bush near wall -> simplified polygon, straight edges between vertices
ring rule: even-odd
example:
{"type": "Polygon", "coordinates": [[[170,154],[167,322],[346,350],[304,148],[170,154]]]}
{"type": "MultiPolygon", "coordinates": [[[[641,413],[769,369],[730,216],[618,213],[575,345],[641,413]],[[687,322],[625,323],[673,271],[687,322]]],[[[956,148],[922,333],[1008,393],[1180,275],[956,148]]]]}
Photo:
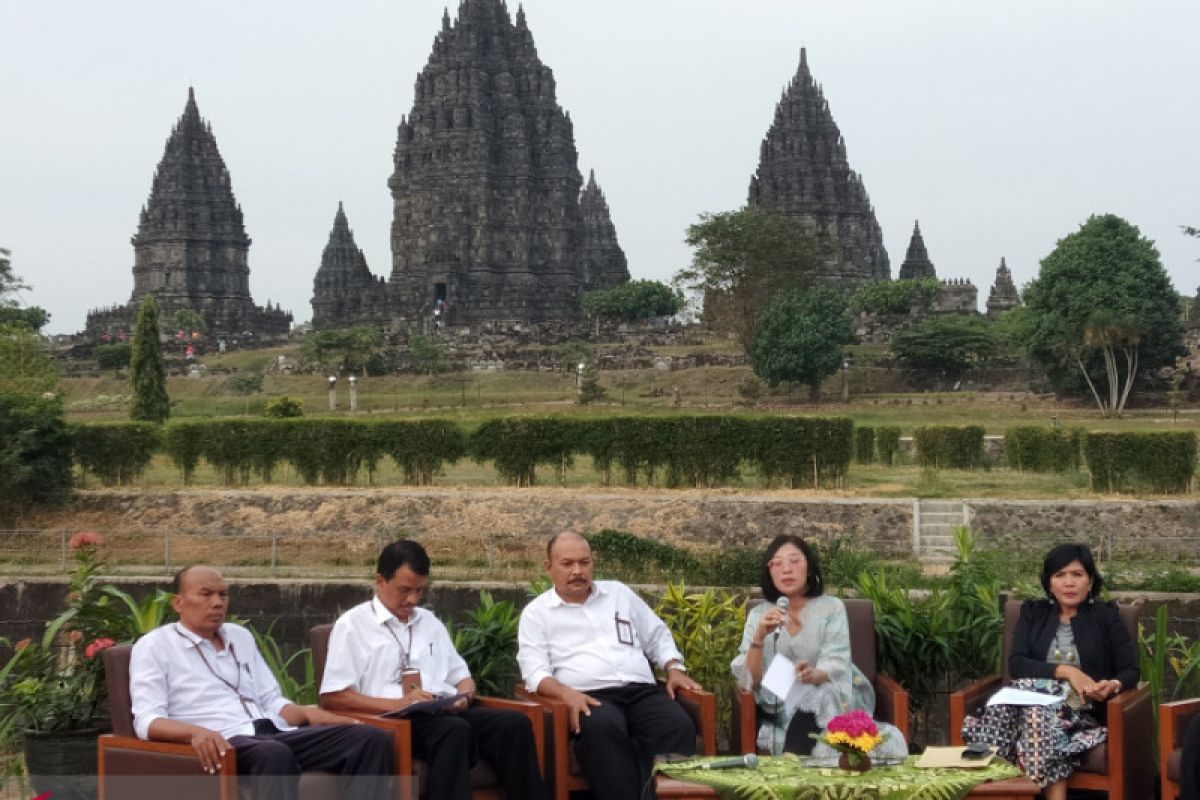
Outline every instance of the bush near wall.
{"type": "Polygon", "coordinates": [[[777,479],[784,479],[790,488],[832,486],[844,484],[853,452],[853,422],[846,418],[820,418],[771,417],[754,420],[754,449],[749,457],[768,484],[777,479]]]}
{"type": "Polygon", "coordinates": [[[874,463],[875,459],[875,429],[867,426],[855,427],[855,462],[862,464],[867,464],[874,463]]]}
{"type": "Polygon", "coordinates": [[[1079,428],[1057,429],[1032,426],[1010,428],[1005,435],[1004,443],[1006,460],[1010,468],[1020,471],[1047,472],[1064,472],[1077,470],[1081,467],[1084,432],[1079,428]]]}
{"type": "Polygon", "coordinates": [[[878,459],[880,463],[886,466],[891,466],[895,464],[899,448],[901,436],[901,429],[897,426],[879,426],[875,432],[875,440],[878,459]]]}
{"type": "Polygon", "coordinates": [[[573,461],[573,455],[584,428],[572,421],[556,417],[514,417],[489,420],[472,433],[469,440],[469,451],[478,464],[491,460],[500,476],[508,483],[518,486],[533,486],[536,481],[536,466],[540,464],[555,466],[562,473],[573,461]]]}
{"type": "Polygon", "coordinates": [[[984,428],[980,426],[927,426],[918,428],[913,432],[917,463],[922,467],[968,469],[984,467],[984,428]]]}
{"type": "Polygon", "coordinates": [[[1145,490],[1167,493],[1186,492],[1192,487],[1196,471],[1197,439],[1193,433],[1180,432],[1128,433],[1093,432],[1086,435],[1085,451],[1092,489],[1099,492],[1119,492],[1145,490]]]}
{"type": "Polygon", "coordinates": [[[106,486],[129,485],[145,471],[153,456],[162,446],[162,436],[160,426],[143,422],[107,423],[87,425],[73,425],[69,428],[74,459],[83,471],[95,475],[106,486]]]}

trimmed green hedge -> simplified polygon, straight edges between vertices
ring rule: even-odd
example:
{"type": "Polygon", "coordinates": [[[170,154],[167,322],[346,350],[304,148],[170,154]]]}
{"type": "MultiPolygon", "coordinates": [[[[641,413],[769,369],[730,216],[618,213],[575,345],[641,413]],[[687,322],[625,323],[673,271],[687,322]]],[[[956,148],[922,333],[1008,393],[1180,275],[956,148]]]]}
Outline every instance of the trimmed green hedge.
{"type": "Polygon", "coordinates": [[[921,467],[972,469],[984,467],[984,428],[980,426],[926,426],[918,428],[914,431],[914,441],[917,462],[921,467]]]}
{"type": "Polygon", "coordinates": [[[74,458],[83,472],[93,474],[106,486],[129,485],[145,471],[153,456],[162,446],[161,427],[155,424],[144,422],[127,422],[123,423],[104,423],[85,425],[73,425],[69,426],[74,458]]]}
{"type": "Polygon", "coordinates": [[[855,462],[862,464],[867,464],[874,463],[875,459],[875,429],[867,426],[855,427],[855,462]]]}
{"type": "Polygon", "coordinates": [[[1005,457],[1010,468],[1019,471],[1048,472],[1063,472],[1079,470],[1082,462],[1082,448],[1085,432],[1078,428],[1056,429],[1033,426],[1022,426],[1009,429],[1005,435],[1005,457]]]}
{"type": "Polygon", "coordinates": [[[891,466],[895,465],[899,449],[901,434],[901,428],[897,426],[879,426],[875,433],[875,440],[878,459],[880,463],[886,466],[891,466]]]}
{"type": "Polygon", "coordinates": [[[1195,476],[1197,460],[1197,440],[1194,434],[1185,432],[1121,433],[1098,432],[1086,434],[1085,451],[1093,491],[1102,492],[1118,492],[1144,490],[1166,493],[1179,493],[1188,491],[1195,476]]]}

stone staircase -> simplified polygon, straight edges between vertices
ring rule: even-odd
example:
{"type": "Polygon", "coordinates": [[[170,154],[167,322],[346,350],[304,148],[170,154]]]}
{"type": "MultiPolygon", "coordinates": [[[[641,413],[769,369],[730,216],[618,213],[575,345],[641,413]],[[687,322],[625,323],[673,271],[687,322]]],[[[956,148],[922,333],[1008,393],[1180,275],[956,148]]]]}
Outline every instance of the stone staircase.
{"type": "Polygon", "coordinates": [[[956,553],[953,535],[954,528],[969,523],[969,513],[965,504],[961,501],[927,500],[916,500],[917,555],[921,562],[935,571],[953,562],[956,553]]]}

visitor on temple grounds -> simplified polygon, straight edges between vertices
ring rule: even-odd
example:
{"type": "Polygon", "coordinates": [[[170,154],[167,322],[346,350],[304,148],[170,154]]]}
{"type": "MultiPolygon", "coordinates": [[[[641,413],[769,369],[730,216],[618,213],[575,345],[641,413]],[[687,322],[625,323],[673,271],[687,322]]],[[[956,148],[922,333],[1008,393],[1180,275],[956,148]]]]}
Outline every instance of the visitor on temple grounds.
{"type": "MultiPolygon", "coordinates": [[[[821,732],[832,718],[850,709],[875,713],[874,688],[851,660],[850,639],[846,608],[840,599],[825,594],[819,560],[815,551],[799,536],[781,533],[768,546],[763,557],[760,584],[765,602],[754,607],[747,615],[741,644],[730,668],[742,688],[755,694],[759,749],[777,755],[783,753],[836,757],[837,753],[825,743],[814,741],[813,735],[821,732]],[[778,655],[792,664],[795,678],[787,698],[778,697],[762,685],[763,675],[778,655]]],[[[873,751],[874,758],[907,757],[907,745],[901,732],[890,724],[875,723],[884,740],[873,751]]]]}
{"type": "Polygon", "coordinates": [[[239,781],[258,800],[295,800],[301,771],[319,770],[340,774],[344,796],[382,800],[389,797],[394,765],[393,735],[315,707],[296,705],[285,698],[256,645],[253,635],[246,628],[225,622],[229,603],[229,586],[217,570],[202,566],[184,567],[175,577],[173,605],[180,621],[157,628],[139,639],[131,651],[130,688],[135,729],[139,738],[191,744],[205,773],[216,774],[227,749],[235,748],[239,781]]]}
{"type": "Polygon", "coordinates": [[[1043,788],[1046,800],[1065,800],[1066,782],[1086,752],[1106,740],[1104,703],[1126,689],[1135,687],[1140,677],[1135,646],[1114,602],[1098,601],[1103,582],[1088,546],[1077,544],[1056,545],[1045,557],[1041,577],[1046,598],[1024,602],[1011,642],[1008,669],[1014,688],[1059,695],[1063,701],[1045,705],[993,705],[964,719],[962,734],[967,743],[982,742],[996,747],[999,754],[1021,767],[1029,778],[1043,788]]]}
{"type": "Polygon", "coordinates": [[[428,586],[431,562],[424,548],[413,540],[400,540],[385,546],[378,557],[373,598],[344,613],[337,621],[330,636],[329,653],[320,690],[320,705],[331,710],[382,714],[441,697],[465,695],[441,713],[419,713],[408,717],[412,726],[413,755],[426,763],[425,781],[429,800],[468,800],[471,794],[470,771],[480,757],[493,768],[508,798],[542,799],[544,792],[532,730],[527,716],[512,710],[483,707],[471,702],[476,687],[467,665],[455,649],[445,625],[429,610],[419,607],[428,586]]]}
{"type": "Polygon", "coordinates": [[[569,708],[571,732],[577,736],[575,751],[596,800],[631,800],[649,793],[652,760],[657,754],[695,754],[696,734],[690,717],[673,699],[678,688],[699,689],[689,675],[668,628],[636,593],[618,581],[593,581],[595,564],[590,543],[582,534],[566,530],[549,541],[545,567],[554,585],[524,608],[520,619],[518,661],[527,690],[565,702],[569,708]],[[656,683],[650,662],[665,670],[666,688],[656,683]]]}

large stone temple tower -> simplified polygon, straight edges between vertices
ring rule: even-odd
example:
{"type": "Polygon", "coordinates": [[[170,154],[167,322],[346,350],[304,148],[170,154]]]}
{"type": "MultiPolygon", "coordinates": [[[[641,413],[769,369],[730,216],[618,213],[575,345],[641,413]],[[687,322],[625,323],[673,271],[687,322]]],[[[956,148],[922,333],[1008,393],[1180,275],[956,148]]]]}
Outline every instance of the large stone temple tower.
{"type": "Polygon", "coordinates": [[[748,203],[801,218],[816,234],[827,236],[835,246],[820,279],[850,289],[869,281],[890,279],[889,261],[882,234],[861,177],[849,168],[845,144],[820,87],[816,84],[807,64],[806,50],[801,49],[799,69],[787,87],[776,108],[774,119],[761,145],[759,167],[750,182],[748,203]]]}
{"type": "Polygon", "coordinates": [[[342,204],[339,203],[327,244],[323,252],[320,266],[314,279],[314,294],[311,302],[313,310],[313,324],[317,329],[369,324],[385,325],[388,319],[386,285],[383,278],[374,276],[369,269],[364,253],[357,245],[342,204]]]}
{"type": "Polygon", "coordinates": [[[149,198],[141,210],[137,232],[131,239],[134,249],[134,290],[127,305],[89,313],[87,328],[92,335],[130,330],[136,309],[146,295],[154,295],[165,329],[178,311],[189,308],[203,316],[210,333],[238,335],[248,331],[260,337],[287,335],[292,316],[278,308],[256,306],[250,293],[248,256],[251,240],[244,228],[242,211],[234,196],[229,175],[209,124],[200,117],[193,89],[189,88],[185,109],[170,134],[154,176],[149,198]]]}
{"type": "Polygon", "coordinates": [[[453,24],[447,11],[426,67],[416,79],[413,108],[399,126],[390,186],[394,210],[391,234],[392,264],[389,292],[394,323],[420,321],[439,309],[450,324],[578,320],[581,292],[593,288],[609,288],[629,278],[615,234],[595,236],[595,230],[612,231],[607,207],[588,202],[588,225],[581,207],[581,179],[570,118],[556,102],[554,73],[540,61],[522,9],[513,23],[502,0],[462,0],[453,24]]]}

